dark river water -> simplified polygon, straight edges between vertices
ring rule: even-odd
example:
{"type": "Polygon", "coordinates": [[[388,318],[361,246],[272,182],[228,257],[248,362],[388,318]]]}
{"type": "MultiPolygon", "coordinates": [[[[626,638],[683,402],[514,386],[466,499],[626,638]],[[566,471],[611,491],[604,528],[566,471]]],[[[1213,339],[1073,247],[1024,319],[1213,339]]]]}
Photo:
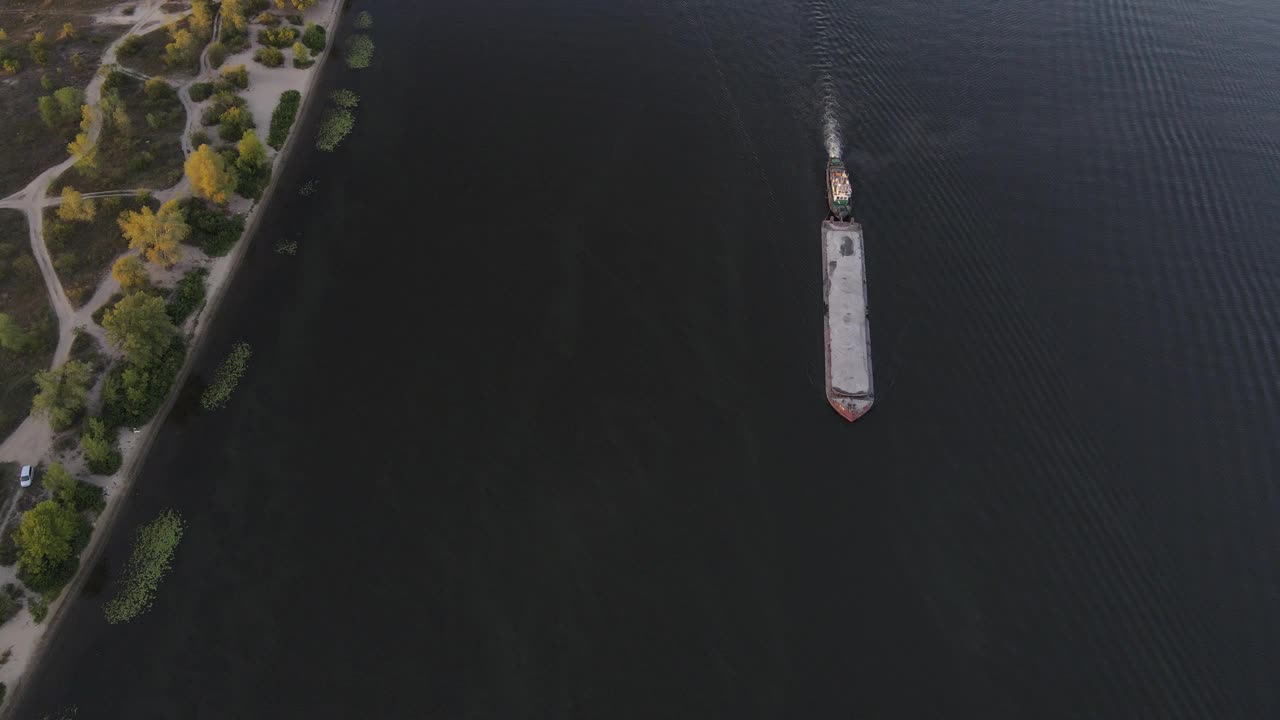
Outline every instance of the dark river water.
{"type": "Polygon", "coordinates": [[[218,318],[196,372],[204,378],[237,339],[254,345],[253,365],[227,410],[197,415],[189,394],[162,431],[86,595],[76,598],[18,713],[24,719],[75,706],[80,720],[99,718],[885,718],[1280,718],[1280,193],[1280,4],[1267,0],[893,0],[496,0],[484,2],[356,1],[376,17],[376,64],[359,74],[331,62],[321,84],[361,94],[356,133],[333,155],[300,150],[218,318]],[[820,243],[826,110],[840,127],[866,237],[878,405],[850,426],[824,402],[820,243]],[[101,613],[136,527],[171,506],[190,526],[151,612],[126,626],[107,626],[101,613]],[[279,238],[300,239],[296,258],[272,252],[279,238]],[[293,189],[318,177],[312,198],[293,189]]]}

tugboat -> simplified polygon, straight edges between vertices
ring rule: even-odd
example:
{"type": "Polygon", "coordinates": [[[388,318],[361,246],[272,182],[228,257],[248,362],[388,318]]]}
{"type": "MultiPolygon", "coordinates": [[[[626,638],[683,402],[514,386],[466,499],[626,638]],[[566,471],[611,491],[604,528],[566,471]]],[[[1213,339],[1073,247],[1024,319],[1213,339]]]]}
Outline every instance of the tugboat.
{"type": "Polygon", "coordinates": [[[851,201],[852,189],[848,174],[842,161],[836,158],[831,158],[827,164],[828,198],[831,219],[841,222],[848,222],[851,215],[851,201]]]}

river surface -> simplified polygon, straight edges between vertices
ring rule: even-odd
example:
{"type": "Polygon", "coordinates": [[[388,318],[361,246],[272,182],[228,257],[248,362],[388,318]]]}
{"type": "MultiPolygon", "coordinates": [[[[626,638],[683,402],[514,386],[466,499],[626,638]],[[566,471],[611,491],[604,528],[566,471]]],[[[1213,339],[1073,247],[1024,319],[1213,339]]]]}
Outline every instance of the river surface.
{"type": "MultiPolygon", "coordinates": [[[[361,94],[356,132],[336,153],[297,152],[215,324],[196,373],[204,379],[235,340],[253,344],[252,367],[226,410],[197,414],[191,386],[163,430],[84,595],[75,599],[18,717],[78,707],[80,719],[367,718],[1280,718],[1280,279],[1280,5],[1270,0],[896,0],[892,2],[735,0],[495,0],[487,2],[356,0],[376,17],[374,67],[358,73],[330,62],[321,84],[361,94]],[[866,237],[878,404],[854,426],[839,419],[823,399],[820,227],[826,114],[838,124],[866,237]],[[189,530],[150,613],[121,627],[101,617],[136,527],[170,506],[185,515],[189,530]],[[272,252],[281,237],[300,240],[296,258],[272,252]],[[293,191],[317,177],[314,197],[293,191]]],[[[297,131],[314,134],[315,111],[297,131]]]]}

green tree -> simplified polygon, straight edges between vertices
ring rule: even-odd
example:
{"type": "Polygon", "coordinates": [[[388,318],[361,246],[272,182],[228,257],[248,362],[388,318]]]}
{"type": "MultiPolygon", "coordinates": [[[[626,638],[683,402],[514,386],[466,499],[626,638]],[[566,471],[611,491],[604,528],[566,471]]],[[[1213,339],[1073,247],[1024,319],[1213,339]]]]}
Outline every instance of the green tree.
{"type": "Polygon", "coordinates": [[[281,9],[285,9],[291,4],[294,9],[300,12],[308,9],[316,4],[317,0],[274,0],[277,7],[281,9]]]}
{"type": "Polygon", "coordinates": [[[190,228],[185,220],[185,215],[177,199],[164,203],[158,211],[153,213],[147,205],[138,212],[129,211],[120,216],[118,224],[131,249],[140,250],[149,261],[170,268],[181,258],[180,244],[190,235],[190,228]]]}
{"type": "Polygon", "coordinates": [[[190,21],[192,27],[200,29],[202,33],[207,35],[211,30],[213,14],[210,4],[207,0],[194,0],[192,4],[192,13],[190,21]]]}
{"type": "Polygon", "coordinates": [[[69,124],[75,120],[83,103],[84,95],[80,89],[72,87],[65,87],[57,90],[50,96],[43,96],[38,99],[38,107],[42,120],[51,127],[56,127],[69,124]]]}
{"type": "Polygon", "coordinates": [[[265,149],[253,130],[246,130],[237,146],[239,155],[236,164],[237,171],[247,174],[257,174],[266,166],[267,158],[265,149]]]}
{"type": "Polygon", "coordinates": [[[224,22],[228,23],[237,30],[244,31],[247,27],[248,23],[245,14],[245,0],[223,0],[222,5],[222,13],[224,22]]]}
{"type": "Polygon", "coordinates": [[[6,350],[17,353],[23,352],[30,344],[31,336],[22,328],[20,324],[9,315],[4,313],[0,313],[0,346],[6,350]]]}
{"type": "Polygon", "coordinates": [[[54,462],[45,470],[42,480],[42,485],[50,494],[53,499],[68,506],[74,506],[74,502],[77,486],[76,480],[65,468],[61,463],[54,462]]]}
{"type": "Polygon", "coordinates": [[[32,412],[37,415],[47,417],[53,430],[60,431],[70,426],[84,406],[91,378],[91,372],[89,366],[79,361],[69,360],[59,367],[46,371],[37,372],[34,377],[38,390],[32,401],[32,412]]]}
{"type": "Polygon", "coordinates": [[[165,46],[165,52],[164,61],[167,66],[188,66],[194,64],[198,56],[199,47],[197,39],[193,33],[187,30],[176,30],[172,35],[172,42],[165,46]]]}
{"type": "Polygon", "coordinates": [[[98,418],[89,418],[87,427],[81,439],[81,447],[84,453],[90,472],[100,475],[109,475],[119,469],[122,460],[120,452],[116,448],[102,420],[98,418]]]}
{"type": "Polygon", "coordinates": [[[311,55],[307,47],[301,42],[295,42],[292,47],[294,54],[293,63],[295,68],[305,68],[310,66],[313,62],[311,55]]]}
{"type": "Polygon", "coordinates": [[[201,145],[186,161],[184,166],[187,177],[191,180],[192,186],[196,194],[209,199],[218,204],[225,204],[229,194],[233,192],[237,184],[237,179],[233,170],[228,167],[226,160],[207,145],[201,145]]]}
{"type": "Polygon", "coordinates": [[[113,309],[107,312],[102,323],[111,342],[121,349],[131,364],[142,367],[149,366],[164,353],[175,331],[162,299],[143,293],[135,293],[120,300],[113,309]]]}
{"type": "Polygon", "coordinates": [[[47,44],[44,32],[36,32],[28,45],[28,51],[32,59],[36,64],[43,65],[47,62],[47,44]]]}
{"type": "MultiPolygon", "coordinates": [[[[55,574],[73,557],[87,530],[87,524],[74,509],[53,500],[48,500],[38,504],[23,515],[14,539],[21,552],[19,559],[20,569],[25,576],[32,579],[42,579],[55,574]]],[[[28,585],[41,585],[46,583],[29,582],[28,585]]]]}
{"type": "Polygon", "coordinates": [[[68,222],[91,222],[96,214],[96,206],[92,200],[85,200],[82,194],[68,185],[62,189],[61,197],[62,201],[56,212],[59,219],[68,222]]]}
{"type": "Polygon", "coordinates": [[[127,255],[116,260],[111,269],[112,277],[119,283],[126,294],[131,294],[145,288],[149,285],[149,274],[143,261],[137,255],[127,255]]]}

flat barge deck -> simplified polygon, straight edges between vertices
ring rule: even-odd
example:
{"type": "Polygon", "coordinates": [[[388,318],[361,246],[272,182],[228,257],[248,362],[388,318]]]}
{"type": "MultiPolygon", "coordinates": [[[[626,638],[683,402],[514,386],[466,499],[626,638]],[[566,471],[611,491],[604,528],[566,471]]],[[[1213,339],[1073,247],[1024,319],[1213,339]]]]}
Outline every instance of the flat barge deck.
{"type": "Polygon", "coordinates": [[[862,229],[858,223],[829,220],[822,224],[823,286],[827,309],[824,327],[826,370],[826,391],[829,404],[845,419],[852,422],[867,412],[874,403],[874,392],[862,229]]]}

